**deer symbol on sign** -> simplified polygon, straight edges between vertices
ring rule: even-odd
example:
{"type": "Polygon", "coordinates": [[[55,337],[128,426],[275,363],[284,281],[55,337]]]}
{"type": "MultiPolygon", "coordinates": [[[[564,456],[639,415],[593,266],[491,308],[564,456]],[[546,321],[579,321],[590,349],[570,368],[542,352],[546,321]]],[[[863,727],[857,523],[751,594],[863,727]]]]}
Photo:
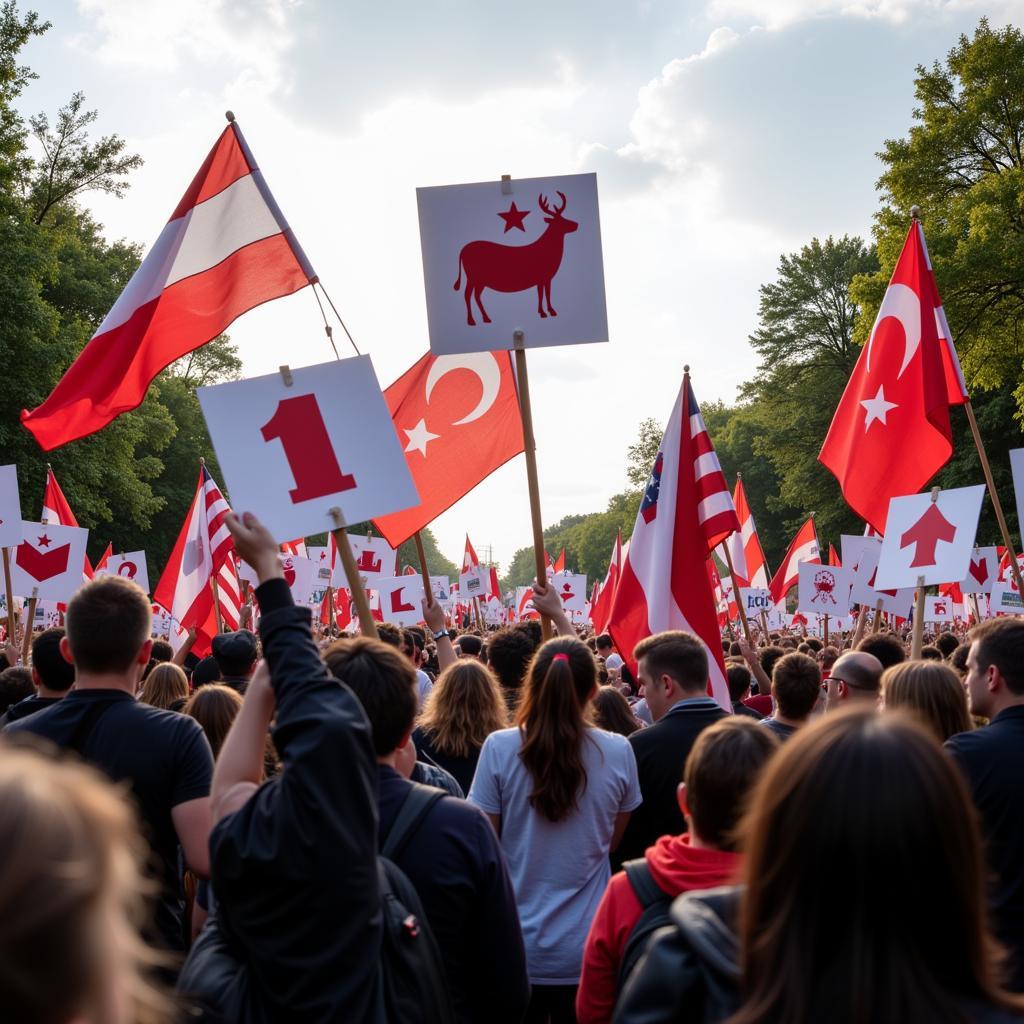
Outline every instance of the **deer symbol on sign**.
{"type": "Polygon", "coordinates": [[[557,192],[562,204],[552,209],[543,195],[538,196],[538,203],[545,216],[546,229],[539,238],[526,245],[514,246],[483,240],[472,241],[463,246],[459,254],[457,279],[453,286],[455,292],[460,289],[463,270],[466,276],[465,299],[468,326],[475,326],[471,303],[474,296],[484,323],[492,322],[482,304],[481,293],[486,288],[507,293],[517,292],[536,287],[538,302],[537,310],[540,317],[558,316],[551,303],[551,281],[558,271],[562,260],[565,235],[578,230],[578,223],[562,216],[568,202],[563,192],[557,192]]]}

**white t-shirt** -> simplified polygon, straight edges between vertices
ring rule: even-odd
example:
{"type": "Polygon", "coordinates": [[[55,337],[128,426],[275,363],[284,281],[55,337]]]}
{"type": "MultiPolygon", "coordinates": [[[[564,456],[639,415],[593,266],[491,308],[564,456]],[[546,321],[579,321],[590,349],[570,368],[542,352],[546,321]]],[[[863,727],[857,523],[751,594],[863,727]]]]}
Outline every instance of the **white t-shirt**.
{"type": "Polygon", "coordinates": [[[533,779],[519,757],[521,737],[518,727],[494,732],[484,742],[468,799],[489,814],[501,814],[501,841],[508,863],[523,932],[531,984],[572,985],[579,982],[584,942],[599,903],[610,878],[608,854],[617,814],[637,808],[642,801],[633,749],[625,737],[594,728],[588,729],[583,751],[587,782],[578,797],[577,808],[559,823],[550,822],[528,804],[533,787],[533,779]]]}
{"type": "Polygon", "coordinates": [[[418,706],[419,710],[422,710],[424,703],[432,688],[433,684],[429,676],[423,670],[417,669],[418,706]]]}

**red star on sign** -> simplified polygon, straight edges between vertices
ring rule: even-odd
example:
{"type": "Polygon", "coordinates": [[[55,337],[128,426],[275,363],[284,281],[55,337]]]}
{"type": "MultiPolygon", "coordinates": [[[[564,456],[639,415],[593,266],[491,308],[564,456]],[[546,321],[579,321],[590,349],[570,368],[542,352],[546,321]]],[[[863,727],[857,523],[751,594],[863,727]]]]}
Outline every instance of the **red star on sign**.
{"type": "Polygon", "coordinates": [[[523,211],[517,209],[515,202],[513,201],[508,211],[504,212],[499,212],[498,216],[502,218],[505,222],[504,233],[506,233],[512,228],[517,228],[525,233],[525,229],[523,225],[523,220],[531,211],[527,210],[523,211]]]}
{"type": "Polygon", "coordinates": [[[39,537],[37,543],[39,547],[43,547],[48,548],[50,544],[50,540],[46,534],[42,535],[44,536],[39,537]]]}

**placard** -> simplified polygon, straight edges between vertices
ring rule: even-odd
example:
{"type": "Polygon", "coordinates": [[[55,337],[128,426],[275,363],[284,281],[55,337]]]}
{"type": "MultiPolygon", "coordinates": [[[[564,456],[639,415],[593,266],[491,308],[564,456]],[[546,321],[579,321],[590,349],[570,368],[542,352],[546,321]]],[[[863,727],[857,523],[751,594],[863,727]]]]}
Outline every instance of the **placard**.
{"type": "Polygon", "coordinates": [[[850,589],[853,581],[854,573],[849,569],[804,562],[798,564],[798,610],[807,613],[840,617],[848,615],[850,610],[850,589]]]}
{"type": "Polygon", "coordinates": [[[1024,614],[1024,602],[1021,598],[1021,594],[1015,589],[1012,582],[999,581],[994,584],[990,597],[989,611],[993,616],[997,613],[1017,615],[1024,614]]]}
{"type": "Polygon", "coordinates": [[[146,593],[150,594],[146,555],[145,551],[135,551],[108,557],[106,565],[95,570],[94,577],[109,576],[119,576],[135,583],[146,593]]]}
{"type": "Polygon", "coordinates": [[[474,597],[483,597],[488,593],[490,580],[488,570],[481,567],[476,567],[460,573],[459,582],[459,595],[464,602],[471,602],[474,597]]]}
{"type": "Polygon", "coordinates": [[[761,612],[769,612],[773,607],[771,592],[766,588],[749,588],[741,587],[738,591],[741,599],[744,603],[745,610],[748,617],[752,616],[759,617],[761,612]]]}
{"type": "Polygon", "coordinates": [[[338,506],[346,524],[354,524],[418,504],[419,499],[369,357],[362,356],[291,370],[287,379],[280,373],[201,388],[197,393],[235,510],[254,512],[275,537],[293,537],[330,531],[336,525],[328,510],[338,506]]]}
{"type": "Polygon", "coordinates": [[[526,348],[608,341],[608,332],[596,174],[595,173],[512,180],[504,190],[501,182],[485,182],[416,189],[430,346],[435,355],[512,349],[514,331],[521,328],[526,348]]]}
{"type": "Polygon", "coordinates": [[[563,572],[554,574],[551,578],[550,585],[554,587],[558,593],[564,609],[567,613],[582,613],[586,611],[587,597],[587,576],[583,574],[576,574],[563,572]]]}
{"type": "Polygon", "coordinates": [[[380,607],[384,621],[403,626],[415,625],[423,621],[422,603],[425,593],[422,578],[419,574],[413,575],[402,575],[379,579],[374,585],[379,595],[380,607]]]}
{"type": "MultiPolygon", "coordinates": [[[[376,587],[378,580],[398,575],[397,560],[397,551],[382,537],[370,537],[358,534],[348,534],[348,540],[356,566],[364,585],[376,587]]],[[[336,557],[333,575],[333,586],[338,587],[348,587],[348,582],[341,557],[336,557]]]]}
{"type": "Polygon", "coordinates": [[[89,530],[82,528],[22,521],[22,541],[14,550],[11,569],[12,586],[15,594],[27,599],[32,597],[35,590],[37,598],[62,602],[67,602],[83,583],[82,567],[84,563],[89,530]]]}
{"type": "Polygon", "coordinates": [[[0,465],[0,548],[17,546],[22,538],[22,522],[16,465],[0,465]]]}
{"type": "Polygon", "coordinates": [[[430,580],[432,592],[434,599],[443,604],[450,600],[451,592],[448,575],[430,575],[430,580]]]}
{"type": "Polygon", "coordinates": [[[999,560],[997,548],[992,546],[974,548],[970,556],[967,575],[960,583],[961,591],[966,594],[971,593],[991,593],[994,583],[998,580],[999,570],[999,560]]]}
{"type": "Polygon", "coordinates": [[[926,596],[924,607],[924,621],[931,623],[951,623],[955,620],[963,618],[963,609],[962,605],[955,603],[947,596],[926,596]]]}

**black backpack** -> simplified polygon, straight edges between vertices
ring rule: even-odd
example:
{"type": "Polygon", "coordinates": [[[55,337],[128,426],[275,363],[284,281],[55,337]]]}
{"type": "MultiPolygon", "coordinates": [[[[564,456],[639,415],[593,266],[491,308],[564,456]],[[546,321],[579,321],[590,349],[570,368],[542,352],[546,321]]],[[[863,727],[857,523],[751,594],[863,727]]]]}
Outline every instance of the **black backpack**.
{"type": "Polygon", "coordinates": [[[623,869],[642,908],[642,913],[631,930],[624,947],[615,994],[620,994],[637,964],[643,956],[652,933],[671,923],[670,913],[673,897],[664,892],[653,879],[645,857],[623,862],[623,869]]]}

